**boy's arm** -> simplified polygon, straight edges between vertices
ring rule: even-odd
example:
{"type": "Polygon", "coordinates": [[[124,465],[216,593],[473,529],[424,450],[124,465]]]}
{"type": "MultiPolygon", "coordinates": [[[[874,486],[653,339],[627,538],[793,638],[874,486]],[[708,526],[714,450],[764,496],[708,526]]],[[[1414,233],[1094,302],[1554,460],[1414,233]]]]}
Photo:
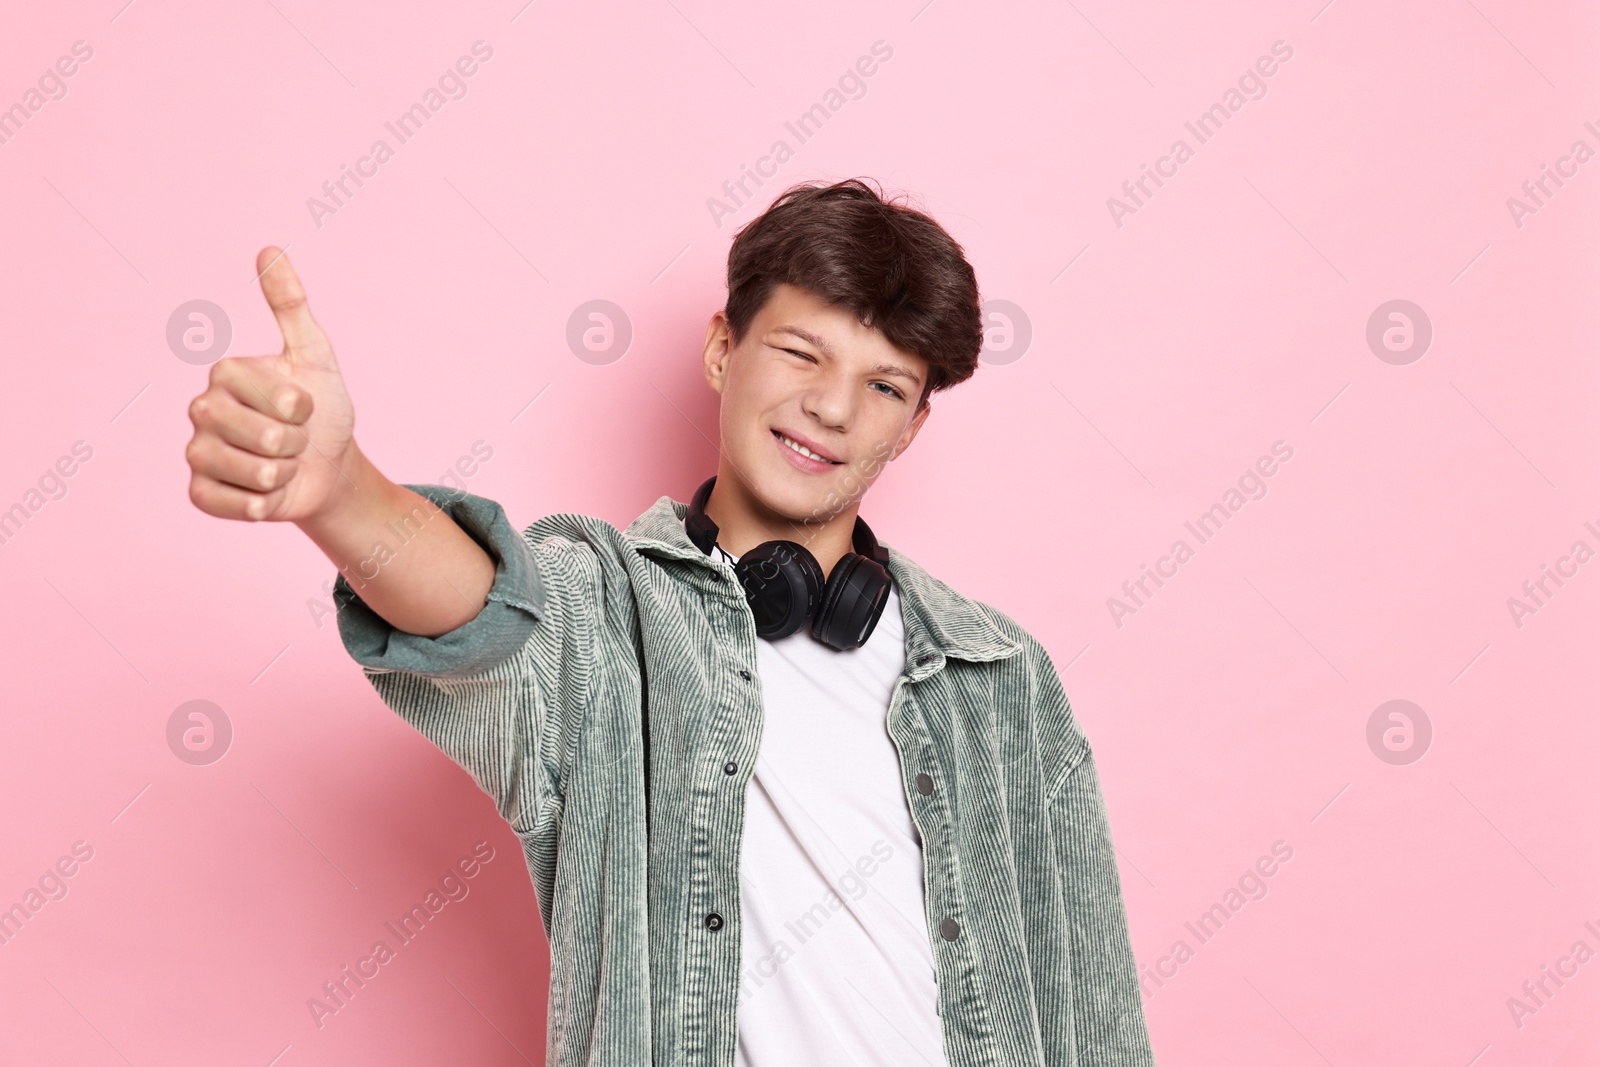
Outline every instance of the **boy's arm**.
{"type": "Polygon", "coordinates": [[[474,619],[482,610],[498,569],[486,548],[454,521],[449,506],[451,498],[464,496],[434,485],[438,493],[425,495],[410,486],[393,483],[374,467],[352,439],[345,473],[348,480],[325,509],[295,523],[337,566],[348,588],[357,591],[365,605],[397,630],[429,638],[452,631],[474,619]]]}
{"type": "MultiPolygon", "coordinates": [[[[373,599],[386,591],[404,597],[426,587],[426,581],[408,582],[404,589],[383,589],[389,569],[401,561],[399,556],[380,564],[381,554],[368,554],[361,564],[342,568],[333,586],[339,630],[349,655],[363,667],[443,678],[473,675],[514,656],[526,644],[538,621],[546,617],[547,583],[523,534],[512,527],[501,506],[493,500],[431,484],[398,486],[415,502],[403,516],[408,528],[444,527],[468,540],[484,564],[492,581],[482,599],[470,601],[456,589],[459,578],[444,571],[438,601],[447,608],[452,601],[463,611],[477,609],[465,620],[438,635],[410,630],[385,617],[373,599]]],[[[391,529],[377,534],[386,545],[397,540],[391,529]]],[[[428,567],[424,554],[410,559],[411,566],[428,567]]],[[[324,550],[334,559],[336,548],[324,545],[324,550]]],[[[475,590],[483,576],[472,575],[475,590]]],[[[437,615],[429,630],[442,624],[437,615]]],[[[401,556],[416,542],[408,541],[401,556]]]]}
{"type": "Polygon", "coordinates": [[[1071,931],[1072,1022],[1079,1067],[1155,1067],[1107,812],[1093,751],[1085,744],[1079,759],[1050,803],[1050,819],[1071,931]]]}
{"type": "Polygon", "coordinates": [[[283,338],[281,354],[219,360],[211,366],[208,388],[188,406],[195,433],[184,454],[191,468],[190,499],[202,512],[230,520],[295,522],[339,568],[339,627],[347,648],[386,702],[476,777],[518,831],[532,834],[547,811],[568,739],[588,693],[588,668],[598,637],[590,605],[600,600],[598,569],[581,545],[532,547],[511,527],[495,502],[435,486],[395,485],[372,465],[353,441],[354,413],[331,343],[311,315],[303,286],[283,252],[270,246],[257,254],[256,271],[283,338]]]}
{"type": "Polygon", "coordinates": [[[1046,766],[1046,798],[1055,869],[1066,912],[1069,935],[1065,948],[1070,971],[1070,1047],[1076,1051],[1072,1067],[1155,1067],[1109,816],[1094,751],[1072,708],[1051,657],[1038,641],[1019,628],[1016,635],[1028,648],[1035,665],[1031,688],[1035,701],[1035,714],[1046,766]]]}
{"type": "Polygon", "coordinates": [[[590,544],[545,533],[536,543],[537,525],[518,533],[495,501],[432,484],[405,487],[427,501],[437,523],[454,522],[494,560],[494,582],[479,612],[460,627],[434,637],[401,632],[371,609],[341,573],[335,582],[339,629],[344,646],[385,704],[470,774],[525,843],[535,842],[529,863],[541,904],[549,915],[558,845],[557,821],[570,757],[586,710],[595,700],[594,664],[608,645],[599,618],[604,596],[600,564],[590,544]]]}

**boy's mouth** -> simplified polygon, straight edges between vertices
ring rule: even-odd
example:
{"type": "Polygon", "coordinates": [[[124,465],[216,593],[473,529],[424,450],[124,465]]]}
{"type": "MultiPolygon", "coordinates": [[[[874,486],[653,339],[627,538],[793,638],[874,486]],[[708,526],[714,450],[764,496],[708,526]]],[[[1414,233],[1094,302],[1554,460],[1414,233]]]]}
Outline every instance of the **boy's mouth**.
{"type": "Polygon", "coordinates": [[[780,444],[796,454],[814,462],[824,463],[832,465],[841,465],[843,461],[776,429],[770,431],[780,444]]]}

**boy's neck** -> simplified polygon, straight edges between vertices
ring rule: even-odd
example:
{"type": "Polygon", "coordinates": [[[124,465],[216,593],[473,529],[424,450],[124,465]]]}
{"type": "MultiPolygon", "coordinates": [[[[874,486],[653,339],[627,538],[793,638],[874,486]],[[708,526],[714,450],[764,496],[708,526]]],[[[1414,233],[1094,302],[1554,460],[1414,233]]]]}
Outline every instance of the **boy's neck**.
{"type": "Polygon", "coordinates": [[[795,521],[768,508],[749,493],[724,460],[719,466],[718,476],[705,506],[705,513],[718,527],[717,544],[736,557],[768,540],[791,540],[805,547],[815,558],[825,577],[831,574],[833,567],[845,553],[854,551],[853,533],[859,500],[833,515],[820,514],[811,522],[795,521]]]}

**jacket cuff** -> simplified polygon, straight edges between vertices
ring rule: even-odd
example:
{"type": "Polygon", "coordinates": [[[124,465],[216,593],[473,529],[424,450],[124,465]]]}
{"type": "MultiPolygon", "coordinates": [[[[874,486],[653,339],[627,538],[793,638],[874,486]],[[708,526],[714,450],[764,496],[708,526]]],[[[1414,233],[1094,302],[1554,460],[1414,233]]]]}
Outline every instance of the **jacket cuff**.
{"type": "Polygon", "coordinates": [[[484,605],[476,616],[456,629],[430,638],[398,630],[372,610],[339,572],[333,587],[340,635],[348,654],[363,667],[380,672],[399,671],[434,677],[455,677],[479,673],[515,655],[527,641],[544,610],[544,586],[534,556],[522,535],[512,528],[501,506],[491,500],[439,485],[405,484],[443,510],[495,560],[495,578],[484,605]]]}

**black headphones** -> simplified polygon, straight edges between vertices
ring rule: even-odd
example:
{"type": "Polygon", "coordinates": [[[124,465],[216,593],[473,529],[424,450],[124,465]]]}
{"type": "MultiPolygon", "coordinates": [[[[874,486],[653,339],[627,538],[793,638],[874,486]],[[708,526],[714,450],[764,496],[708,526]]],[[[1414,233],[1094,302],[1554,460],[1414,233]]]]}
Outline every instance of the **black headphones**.
{"type": "MultiPolygon", "coordinates": [[[[853,532],[855,551],[843,555],[825,582],[815,557],[802,545],[790,540],[770,540],[743,553],[733,567],[753,613],[758,636],[772,640],[788,636],[810,622],[811,636],[838,651],[853,649],[865,645],[883,611],[892,582],[888,569],[888,553],[878,543],[864,520],[857,514],[853,532]]],[[[685,521],[686,532],[697,547],[709,556],[716,542],[718,527],[703,511],[717,477],[713,476],[702,484],[692,498],[685,521]]]]}

